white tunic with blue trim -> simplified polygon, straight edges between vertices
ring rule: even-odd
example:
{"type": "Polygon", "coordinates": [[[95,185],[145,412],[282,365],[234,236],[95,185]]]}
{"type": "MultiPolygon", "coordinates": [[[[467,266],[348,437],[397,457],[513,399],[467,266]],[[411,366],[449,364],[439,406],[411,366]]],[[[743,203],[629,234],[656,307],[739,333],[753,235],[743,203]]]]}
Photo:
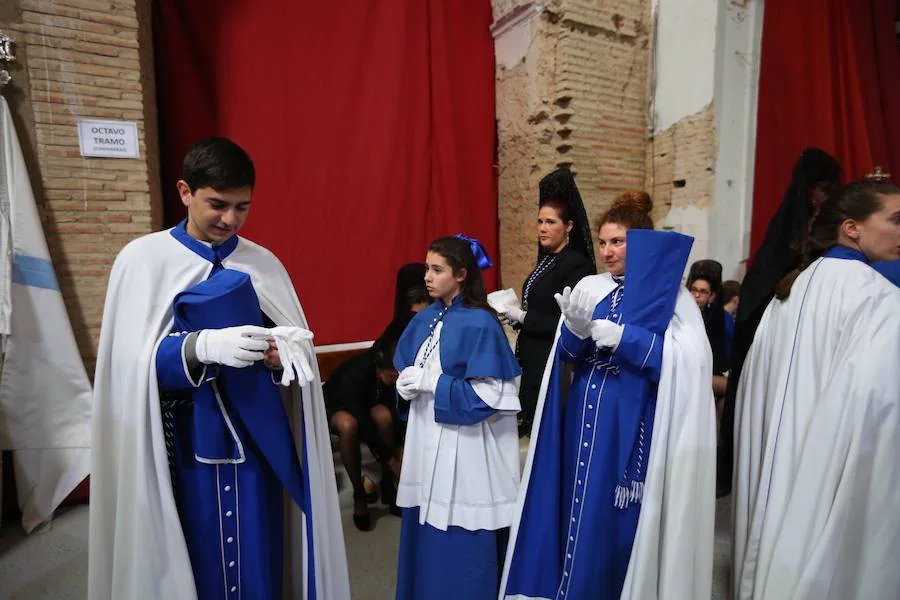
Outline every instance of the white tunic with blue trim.
{"type": "Polygon", "coordinates": [[[900,403],[900,290],[871,268],[857,251],[837,248],[805,269],[797,278],[787,301],[773,300],[765,311],[742,373],[736,402],[733,597],[742,600],[827,600],[900,598],[900,569],[896,568],[900,545],[900,403]]]}

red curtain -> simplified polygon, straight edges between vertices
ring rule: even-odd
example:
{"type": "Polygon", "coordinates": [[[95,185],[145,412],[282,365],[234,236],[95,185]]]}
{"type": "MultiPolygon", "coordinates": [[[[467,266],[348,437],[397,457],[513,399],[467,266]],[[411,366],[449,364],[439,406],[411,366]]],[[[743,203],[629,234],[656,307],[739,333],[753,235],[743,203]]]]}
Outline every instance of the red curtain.
{"type": "Polygon", "coordinates": [[[768,223],[781,201],[789,182],[793,166],[801,151],[808,146],[819,147],[835,156],[841,164],[845,181],[862,178],[878,164],[900,181],[900,58],[895,30],[898,0],[779,0],[766,3],[763,28],[751,242],[751,254],[758,248],[768,223]]]}
{"type": "MultiPolygon", "coordinates": [[[[498,254],[496,179],[493,164],[495,138],[493,41],[489,29],[492,20],[490,0],[380,0],[376,2],[298,2],[215,0],[163,0],[155,4],[154,26],[163,183],[167,223],[175,224],[186,214],[174,190],[184,152],[195,139],[212,134],[231,137],[251,154],[258,172],[250,216],[241,234],[270,248],[287,266],[319,345],[376,338],[392,314],[394,276],[403,263],[423,260],[429,240],[460,232],[480,238],[497,264],[498,254]]],[[[498,266],[484,273],[490,289],[496,285],[498,266]]]]}

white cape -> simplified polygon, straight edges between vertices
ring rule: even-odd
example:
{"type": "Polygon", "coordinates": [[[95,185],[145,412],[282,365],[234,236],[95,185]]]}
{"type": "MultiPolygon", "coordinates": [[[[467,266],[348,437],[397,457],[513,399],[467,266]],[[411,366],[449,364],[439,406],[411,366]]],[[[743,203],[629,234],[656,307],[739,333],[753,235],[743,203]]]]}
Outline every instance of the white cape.
{"type": "Polygon", "coordinates": [[[0,96],[0,252],[0,332],[5,348],[0,377],[0,449],[12,449],[16,483],[24,530],[28,533],[49,520],[58,506],[89,473],[90,453],[91,386],[81,358],[53,269],[22,153],[6,101],[0,96]]]}
{"type": "MultiPolygon", "coordinates": [[[[674,315],[666,330],[651,447],[639,521],[621,598],[625,600],[677,600],[710,598],[712,585],[715,499],[715,460],[716,444],[714,398],[712,392],[712,356],[701,314],[689,292],[682,287],[678,294],[674,315]]],[[[531,439],[509,542],[501,586],[501,600],[505,589],[539,435],[531,439]]],[[[617,286],[608,274],[584,277],[575,288],[588,290],[597,304],[617,286]]],[[[533,430],[538,433],[560,329],[559,325],[539,393],[533,430]]],[[[520,599],[511,595],[506,600],[520,599]]]]}
{"type": "Polygon", "coordinates": [[[797,279],[787,301],[773,300],[763,316],[741,378],[736,404],[733,591],[735,599],[801,599],[900,598],[900,512],[900,315],[900,290],[862,262],[824,257],[808,267],[797,279]]]}
{"type": "MultiPolygon", "coordinates": [[[[156,347],[173,326],[172,303],[177,293],[206,279],[213,265],[184,246],[166,230],[139,238],[122,249],[113,266],[106,300],[95,380],[89,558],[89,599],[120,600],[154,598],[186,600],[196,598],[193,574],[173,495],[163,434],[155,361],[156,347]]],[[[349,583],[332,456],[321,385],[312,343],[307,349],[316,378],[302,390],[292,383],[287,404],[298,451],[305,435],[314,522],[315,588],[317,599],[349,600],[349,583]],[[300,432],[301,415],[305,416],[305,429],[300,432]]],[[[278,325],[308,327],[287,271],[269,251],[242,238],[237,247],[223,262],[224,266],[250,274],[264,313],[278,325]]],[[[305,514],[292,502],[287,502],[284,598],[307,598],[305,558],[308,552],[305,514]]]]}

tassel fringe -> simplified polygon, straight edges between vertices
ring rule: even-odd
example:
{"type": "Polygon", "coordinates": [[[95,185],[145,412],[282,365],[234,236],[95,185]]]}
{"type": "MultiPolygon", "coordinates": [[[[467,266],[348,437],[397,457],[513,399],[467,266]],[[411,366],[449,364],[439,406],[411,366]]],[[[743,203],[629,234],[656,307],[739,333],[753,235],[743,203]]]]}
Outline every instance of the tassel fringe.
{"type": "Polygon", "coordinates": [[[644,482],[640,481],[631,481],[630,487],[626,482],[618,484],[615,489],[615,495],[614,504],[616,508],[623,510],[629,507],[632,503],[639,504],[642,502],[644,489],[644,482]]]}

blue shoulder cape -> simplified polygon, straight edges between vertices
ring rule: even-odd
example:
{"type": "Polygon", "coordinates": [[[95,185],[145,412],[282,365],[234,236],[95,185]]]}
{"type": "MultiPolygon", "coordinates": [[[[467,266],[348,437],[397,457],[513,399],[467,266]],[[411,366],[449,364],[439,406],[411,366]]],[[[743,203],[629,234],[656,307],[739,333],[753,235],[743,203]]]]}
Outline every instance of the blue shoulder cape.
{"type": "MultiPolygon", "coordinates": [[[[521,370],[512,352],[508,341],[499,322],[486,309],[465,307],[461,297],[457,296],[444,316],[440,337],[439,351],[442,369],[445,374],[460,379],[483,377],[511,380],[521,375],[521,370]]],[[[399,340],[394,357],[395,367],[400,371],[413,364],[419,349],[431,333],[431,325],[436,323],[444,307],[442,301],[436,301],[413,318],[399,340]]]]}

